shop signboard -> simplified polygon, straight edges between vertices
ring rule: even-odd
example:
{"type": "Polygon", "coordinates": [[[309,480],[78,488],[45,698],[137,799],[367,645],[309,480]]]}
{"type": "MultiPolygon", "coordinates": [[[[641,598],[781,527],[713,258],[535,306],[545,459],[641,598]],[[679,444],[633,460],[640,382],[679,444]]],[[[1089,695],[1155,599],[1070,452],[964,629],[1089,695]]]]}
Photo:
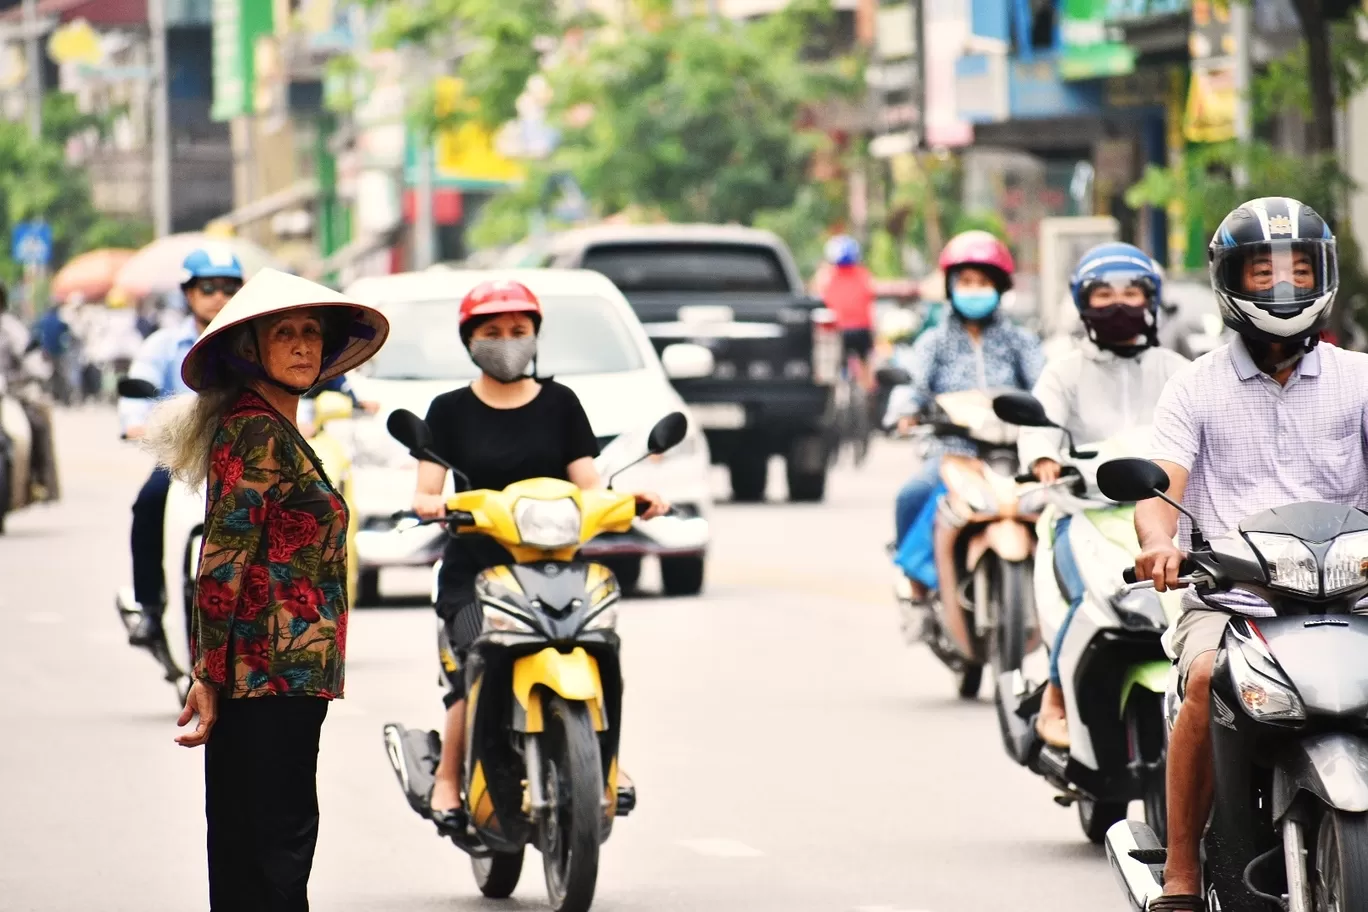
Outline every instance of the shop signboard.
{"type": "Polygon", "coordinates": [[[211,117],[218,122],[254,113],[255,59],[258,38],[273,33],[273,5],[259,0],[214,0],[212,9],[213,73],[213,102],[211,117]]]}
{"type": "Polygon", "coordinates": [[[1061,50],[1059,60],[1060,76],[1067,80],[1085,80],[1131,73],[1135,68],[1135,51],[1124,40],[1117,29],[1108,23],[1114,7],[1121,5],[1120,0],[1062,0],[1060,22],[1061,50]]]}
{"type": "Polygon", "coordinates": [[[1073,83],[1062,80],[1057,59],[1041,57],[1030,61],[1012,60],[1009,70],[1009,110],[1011,118],[1071,117],[1100,111],[1101,87],[1097,82],[1073,83]]]}

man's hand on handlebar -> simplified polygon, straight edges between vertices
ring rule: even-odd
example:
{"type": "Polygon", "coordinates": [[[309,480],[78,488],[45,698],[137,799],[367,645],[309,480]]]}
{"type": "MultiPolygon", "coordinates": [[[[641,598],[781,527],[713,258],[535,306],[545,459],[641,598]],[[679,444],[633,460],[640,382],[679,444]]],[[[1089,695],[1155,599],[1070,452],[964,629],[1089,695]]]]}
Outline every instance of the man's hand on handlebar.
{"type": "Polygon", "coordinates": [[[635,492],[637,503],[637,515],[643,519],[651,519],[666,514],[671,508],[669,502],[659,495],[653,492],[635,492]]]}
{"type": "Polygon", "coordinates": [[[1138,580],[1148,579],[1153,581],[1155,590],[1161,592],[1178,587],[1183,568],[1184,554],[1171,543],[1166,542],[1156,547],[1144,549],[1136,559],[1135,573],[1138,580]]]}
{"type": "Polygon", "coordinates": [[[433,494],[417,493],[414,498],[412,510],[422,519],[438,519],[446,513],[446,496],[442,494],[433,494]]]}
{"type": "Polygon", "coordinates": [[[1060,464],[1054,460],[1047,458],[1043,458],[1035,461],[1032,467],[1032,472],[1037,480],[1046,484],[1051,484],[1058,481],[1062,470],[1060,464]]]}
{"type": "Polygon", "coordinates": [[[896,427],[896,431],[898,435],[903,436],[907,435],[918,423],[917,417],[912,415],[908,415],[899,418],[896,427]]]}

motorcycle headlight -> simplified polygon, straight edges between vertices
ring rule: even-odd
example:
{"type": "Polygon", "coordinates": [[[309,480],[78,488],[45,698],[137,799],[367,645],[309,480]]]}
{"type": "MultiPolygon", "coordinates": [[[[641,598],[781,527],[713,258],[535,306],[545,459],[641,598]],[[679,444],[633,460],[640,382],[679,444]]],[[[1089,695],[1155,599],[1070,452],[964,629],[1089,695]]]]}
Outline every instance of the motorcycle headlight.
{"type": "Polygon", "coordinates": [[[580,509],[573,498],[562,498],[555,500],[541,500],[522,498],[514,505],[514,520],[522,543],[532,547],[550,550],[568,547],[580,543],[582,523],[580,509]]]}
{"type": "Polygon", "coordinates": [[[1291,536],[1267,533],[1246,533],[1248,541],[1267,564],[1270,586],[1305,594],[1316,595],[1320,593],[1320,569],[1314,555],[1303,541],[1291,536]]]}
{"type": "Polygon", "coordinates": [[[1240,643],[1238,648],[1227,650],[1227,659],[1234,688],[1245,711],[1253,718],[1265,721],[1297,721],[1306,719],[1304,706],[1294,687],[1282,670],[1256,639],[1243,635],[1237,626],[1233,628],[1240,643]]]}
{"type": "Polygon", "coordinates": [[[485,603],[482,608],[484,618],[483,625],[483,632],[528,633],[534,632],[531,626],[512,613],[501,609],[491,604],[485,603]]]}
{"type": "Polygon", "coordinates": [[[1328,595],[1355,588],[1363,584],[1368,573],[1365,567],[1368,562],[1368,532],[1358,532],[1341,536],[1333,541],[1325,557],[1323,569],[1324,591],[1328,595]]]}
{"type": "Polygon", "coordinates": [[[614,630],[618,619],[618,610],[614,603],[593,614],[583,626],[583,631],[606,630],[614,630]]]}

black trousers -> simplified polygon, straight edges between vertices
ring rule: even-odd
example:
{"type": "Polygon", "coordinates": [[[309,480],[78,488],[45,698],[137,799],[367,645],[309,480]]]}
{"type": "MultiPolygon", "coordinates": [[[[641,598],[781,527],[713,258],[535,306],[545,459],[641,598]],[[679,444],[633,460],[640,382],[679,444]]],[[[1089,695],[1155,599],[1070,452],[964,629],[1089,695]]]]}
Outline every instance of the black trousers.
{"type": "Polygon", "coordinates": [[[134,599],[146,609],[160,610],[165,600],[165,576],[163,565],[165,511],[171,477],[167,468],[157,466],[140,490],[132,509],[131,549],[133,560],[134,599]]]}
{"type": "Polygon", "coordinates": [[[220,699],[218,719],[206,744],[205,767],[208,870],[211,912],[308,912],[307,890],[319,828],[316,774],[320,734],[329,701],[308,696],[267,696],[241,699],[220,699]]]}

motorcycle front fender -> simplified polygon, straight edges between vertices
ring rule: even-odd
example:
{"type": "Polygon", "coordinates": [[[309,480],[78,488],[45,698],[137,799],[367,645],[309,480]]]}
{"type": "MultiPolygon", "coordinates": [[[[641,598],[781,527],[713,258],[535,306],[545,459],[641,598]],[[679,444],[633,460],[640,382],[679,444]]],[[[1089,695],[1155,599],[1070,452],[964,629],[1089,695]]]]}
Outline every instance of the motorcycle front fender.
{"type": "Polygon", "coordinates": [[[595,731],[607,730],[603,691],[598,664],[581,646],[568,653],[562,653],[549,646],[535,654],[517,659],[513,666],[513,689],[516,702],[514,714],[514,729],[528,733],[541,733],[544,729],[541,693],[546,689],[568,701],[582,702],[587,705],[595,731]]]}
{"type": "Polygon", "coordinates": [[[1130,695],[1137,686],[1161,696],[1165,695],[1167,689],[1171,664],[1165,660],[1156,660],[1132,665],[1127,671],[1122,684],[1119,712],[1124,716],[1130,695]]]}
{"type": "Polygon", "coordinates": [[[1306,737],[1289,744],[1280,752],[1275,763],[1273,781],[1273,821],[1279,824],[1301,792],[1307,792],[1329,807],[1350,813],[1368,812],[1368,739],[1345,732],[1331,732],[1306,737]]]}
{"type": "Polygon", "coordinates": [[[988,524],[970,540],[966,554],[966,565],[971,568],[976,567],[979,561],[987,551],[991,551],[1004,561],[1015,562],[1025,561],[1031,557],[1034,545],[1030,527],[1022,521],[1015,519],[1001,519],[988,524]]]}

